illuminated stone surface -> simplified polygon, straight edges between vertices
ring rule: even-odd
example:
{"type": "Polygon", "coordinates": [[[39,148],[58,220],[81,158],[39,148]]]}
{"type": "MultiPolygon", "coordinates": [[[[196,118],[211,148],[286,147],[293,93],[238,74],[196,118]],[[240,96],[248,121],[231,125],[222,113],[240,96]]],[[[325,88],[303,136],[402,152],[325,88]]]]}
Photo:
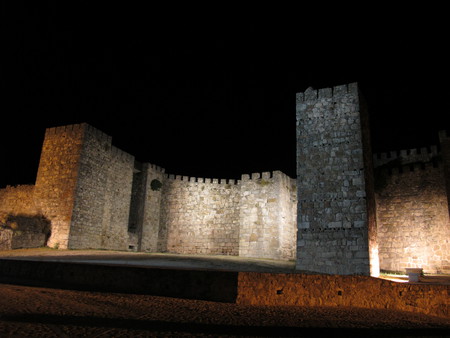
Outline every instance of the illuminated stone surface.
{"type": "MultiPolygon", "coordinates": [[[[297,266],[298,270],[304,270],[335,274],[370,274],[369,245],[369,234],[376,231],[373,189],[371,180],[366,180],[366,176],[372,177],[371,156],[369,144],[365,144],[369,127],[364,124],[365,111],[359,96],[357,84],[317,90],[309,89],[303,93],[297,94],[297,172],[298,202],[297,266]]],[[[376,248],[376,234],[372,233],[372,245],[376,248]]]]}
{"type": "MultiPolygon", "coordinates": [[[[51,233],[46,245],[56,248],[87,249],[103,249],[200,254],[220,254],[290,260],[297,259],[297,269],[337,274],[377,274],[379,249],[380,269],[402,271],[407,267],[423,267],[425,273],[450,273],[450,236],[449,215],[450,167],[450,138],[444,133],[440,134],[440,150],[410,150],[374,156],[376,171],[372,174],[370,148],[365,110],[356,83],[332,88],[310,89],[297,95],[297,148],[298,178],[293,180],[280,171],[243,175],[238,181],[167,175],[161,167],[146,163],[138,163],[133,156],[113,146],[111,137],[87,124],[69,125],[46,130],[37,177],[35,185],[0,188],[0,214],[34,219],[40,217],[51,222],[51,233]]],[[[6,231],[1,235],[8,248],[13,246],[11,232],[6,231]]],[[[24,247],[38,245],[32,239],[21,242],[24,247]]]]}

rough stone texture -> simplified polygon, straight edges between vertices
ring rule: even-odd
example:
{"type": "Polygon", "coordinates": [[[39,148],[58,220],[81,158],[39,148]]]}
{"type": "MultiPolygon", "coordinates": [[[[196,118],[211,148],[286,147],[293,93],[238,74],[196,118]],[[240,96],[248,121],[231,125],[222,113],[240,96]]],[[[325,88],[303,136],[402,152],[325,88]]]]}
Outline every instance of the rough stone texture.
{"type": "MultiPolygon", "coordinates": [[[[86,124],[49,128],[46,132],[35,186],[8,187],[0,190],[0,211],[9,217],[42,218],[51,222],[51,235],[47,242],[49,247],[110,249],[158,252],[222,254],[281,259],[297,259],[297,269],[340,274],[369,274],[376,275],[379,243],[381,269],[401,271],[406,267],[420,265],[428,272],[449,272],[449,247],[450,139],[446,133],[440,133],[441,153],[435,148],[394,152],[375,156],[376,167],[389,169],[390,174],[377,181],[377,212],[373,186],[368,121],[364,103],[355,84],[317,90],[310,89],[297,95],[298,177],[296,181],[279,172],[244,175],[240,181],[203,179],[166,175],[163,169],[147,163],[139,163],[130,155],[112,146],[111,137],[86,124]],[[402,174],[392,169],[403,165],[402,174]],[[381,233],[377,237],[377,219],[381,233]]],[[[6,229],[1,235],[11,246],[12,232],[6,229]]],[[[31,237],[23,242],[32,243],[31,237]]]]}
{"type": "Polygon", "coordinates": [[[383,270],[404,272],[407,267],[422,267],[426,273],[450,273],[450,234],[448,200],[445,181],[445,167],[434,147],[429,152],[423,148],[419,155],[415,149],[400,152],[400,155],[390,154],[389,161],[386,154],[377,155],[380,164],[377,169],[377,199],[378,238],[379,246],[380,265],[383,270]]]}
{"type": "Polygon", "coordinates": [[[138,244],[138,251],[157,252],[159,230],[160,226],[162,190],[162,183],[164,180],[164,169],[160,168],[160,167],[148,164],[144,164],[144,172],[146,175],[146,181],[142,183],[145,184],[145,191],[143,191],[145,201],[142,210],[142,224],[140,228],[140,241],[138,244]]]}
{"type": "Polygon", "coordinates": [[[0,189],[0,212],[15,215],[37,215],[40,211],[35,203],[34,196],[35,185],[20,185],[15,187],[9,186],[3,189],[0,189]]]}
{"type": "Polygon", "coordinates": [[[279,171],[275,171],[272,176],[268,173],[259,174],[243,175],[240,184],[241,191],[240,208],[240,219],[239,256],[281,259],[295,259],[296,219],[296,188],[295,181],[279,171]]]}
{"type": "Polygon", "coordinates": [[[48,241],[47,245],[52,247],[69,248],[69,237],[71,222],[75,199],[75,190],[77,185],[78,175],[79,161],[82,149],[85,129],[85,125],[71,125],[60,127],[47,129],[45,135],[36,181],[35,194],[35,200],[39,208],[46,217],[50,220],[52,225],[51,236],[48,241]]]}
{"type": "Polygon", "coordinates": [[[450,314],[450,301],[448,296],[450,289],[449,285],[429,285],[401,284],[367,276],[340,276],[293,274],[278,274],[247,272],[240,272],[238,278],[238,304],[253,305],[268,305],[273,306],[282,305],[309,306],[355,307],[375,309],[393,309],[421,313],[448,318],[450,314]]]}
{"type": "Polygon", "coordinates": [[[70,248],[74,249],[87,248],[102,248],[128,250],[128,226],[131,195],[132,176],[134,165],[134,157],[111,145],[111,138],[91,126],[85,125],[86,131],[80,160],[77,187],[75,194],[75,202],[70,235],[70,248]]]}
{"type": "Polygon", "coordinates": [[[50,222],[42,216],[26,216],[22,215],[16,216],[0,214],[0,250],[8,250],[24,248],[37,248],[45,246],[50,234],[50,222]]]}
{"type": "MultiPolygon", "coordinates": [[[[441,156],[442,162],[444,166],[444,173],[446,190],[447,198],[447,202],[449,211],[450,213],[450,137],[448,134],[449,131],[440,131],[439,135],[439,139],[441,147],[441,156]]],[[[448,226],[450,227],[450,220],[448,226]]]]}
{"type": "Polygon", "coordinates": [[[238,255],[239,238],[239,186],[234,183],[216,179],[199,179],[170,175],[162,184],[161,219],[159,237],[159,251],[165,252],[184,253],[213,254],[238,255]]]}
{"type": "Polygon", "coordinates": [[[86,124],[82,124],[48,129],[45,136],[36,186],[0,189],[1,210],[11,213],[18,212],[27,212],[33,215],[43,215],[51,221],[51,235],[48,246],[75,249],[85,249],[89,248],[157,252],[238,255],[279,259],[295,259],[295,218],[296,192],[295,181],[280,172],[257,174],[251,180],[247,177],[241,181],[197,178],[166,175],[163,169],[147,163],[139,163],[130,155],[113,146],[111,137],[86,124]]]}
{"type": "Polygon", "coordinates": [[[370,164],[364,160],[371,157],[363,152],[370,152],[367,148],[367,128],[364,121],[364,108],[360,101],[357,85],[351,84],[332,88],[326,88],[318,91],[310,88],[304,93],[297,94],[297,161],[298,215],[297,269],[336,274],[370,274],[369,249],[369,229],[375,231],[375,216],[368,213],[374,211],[373,189],[369,186],[371,182],[366,179],[367,171],[371,171],[370,164]]]}
{"type": "Polygon", "coordinates": [[[44,217],[39,209],[36,205],[34,198],[34,193],[35,187],[31,185],[23,185],[14,187],[9,186],[0,190],[0,250],[5,250],[21,248],[33,248],[45,246],[50,234],[50,222],[44,217]]]}

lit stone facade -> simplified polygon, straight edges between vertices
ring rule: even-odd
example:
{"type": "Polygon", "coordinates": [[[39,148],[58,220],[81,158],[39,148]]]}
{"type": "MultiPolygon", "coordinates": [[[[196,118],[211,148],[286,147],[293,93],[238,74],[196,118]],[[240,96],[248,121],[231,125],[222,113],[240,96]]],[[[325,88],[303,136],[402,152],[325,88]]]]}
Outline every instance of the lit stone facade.
{"type": "Polygon", "coordinates": [[[51,247],[74,249],[106,249],[189,254],[213,254],[236,255],[289,260],[295,258],[296,208],[296,181],[279,172],[243,175],[241,180],[232,180],[186,177],[165,174],[164,169],[147,163],[139,163],[130,155],[113,146],[111,137],[87,124],[80,124],[47,129],[37,179],[36,186],[27,186],[28,194],[21,193],[25,188],[7,188],[0,191],[2,205],[0,211],[18,214],[28,208],[27,213],[42,215],[51,222],[51,233],[47,245],[51,247]],[[22,201],[24,195],[29,203],[22,201]]]}
{"type": "Polygon", "coordinates": [[[366,111],[356,83],[342,86],[317,90],[310,89],[297,95],[297,179],[292,179],[281,172],[244,174],[239,180],[201,178],[170,175],[156,165],[137,162],[133,156],[113,146],[111,137],[87,124],[69,125],[46,130],[35,186],[8,187],[0,190],[0,249],[46,245],[56,248],[83,249],[105,249],[194,254],[214,254],[289,260],[296,260],[297,269],[322,273],[376,275],[379,266],[382,270],[403,271],[407,267],[423,267],[425,272],[450,272],[450,242],[449,208],[450,172],[450,138],[444,133],[440,134],[440,150],[412,150],[371,156],[366,111]]]}
{"type": "MultiPolygon", "coordinates": [[[[374,198],[372,181],[365,177],[372,177],[371,156],[368,140],[365,112],[356,84],[318,90],[309,89],[304,93],[297,94],[297,183],[299,200],[298,207],[297,260],[297,269],[336,274],[370,274],[370,258],[369,241],[371,240],[376,252],[376,234],[374,198]]],[[[372,274],[376,276],[378,267],[373,263],[372,274]]],[[[373,257],[373,261],[377,262],[377,257],[373,257]]]]}
{"type": "Polygon", "coordinates": [[[448,200],[448,196],[445,183],[445,166],[442,160],[442,154],[437,151],[437,146],[432,148],[413,149],[406,151],[379,154],[373,159],[377,166],[376,173],[376,189],[378,236],[380,265],[384,270],[393,271],[403,271],[408,267],[423,267],[426,272],[437,273],[450,272],[450,234],[448,200]]]}

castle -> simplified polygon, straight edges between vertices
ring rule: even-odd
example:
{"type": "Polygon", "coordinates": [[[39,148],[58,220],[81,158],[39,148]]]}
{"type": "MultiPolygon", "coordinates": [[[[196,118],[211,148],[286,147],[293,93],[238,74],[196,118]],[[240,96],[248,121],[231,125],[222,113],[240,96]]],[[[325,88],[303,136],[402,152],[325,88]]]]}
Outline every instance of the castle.
{"type": "Polygon", "coordinates": [[[423,267],[425,272],[450,273],[450,231],[449,214],[450,180],[450,137],[440,132],[440,148],[416,149],[372,156],[371,152],[367,112],[356,82],[352,84],[316,90],[310,88],[297,96],[297,180],[279,171],[247,174],[236,180],[202,178],[168,175],[161,167],[136,161],[133,156],[113,146],[111,137],[87,124],[71,125],[46,129],[35,185],[8,187],[0,190],[0,249],[45,245],[63,249],[103,249],[196,254],[231,255],[296,261],[296,269],[323,273],[377,275],[380,270],[401,271],[408,267],[423,267]]]}

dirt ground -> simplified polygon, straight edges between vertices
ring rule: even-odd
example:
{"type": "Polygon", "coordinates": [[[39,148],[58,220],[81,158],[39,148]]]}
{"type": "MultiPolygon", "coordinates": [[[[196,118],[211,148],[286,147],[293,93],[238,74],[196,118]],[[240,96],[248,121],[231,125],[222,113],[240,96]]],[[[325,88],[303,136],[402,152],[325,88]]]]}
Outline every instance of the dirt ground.
{"type": "Polygon", "coordinates": [[[450,319],[441,318],[412,313],[389,310],[373,310],[352,308],[255,306],[244,306],[235,304],[170,298],[142,295],[77,291],[4,284],[0,284],[0,337],[168,337],[191,336],[272,336],[319,337],[340,335],[358,337],[372,336],[395,337],[427,337],[450,337],[450,319]]]}
{"type": "MultiPolygon", "coordinates": [[[[16,285],[2,283],[0,287],[0,337],[162,337],[199,336],[222,337],[239,336],[262,337],[266,336],[321,337],[327,336],[366,337],[378,336],[389,337],[450,337],[450,318],[442,318],[400,311],[351,308],[268,306],[247,306],[235,304],[142,295],[67,290],[16,285]]],[[[134,265],[139,266],[167,266],[183,268],[196,268],[225,270],[287,272],[293,269],[293,263],[264,260],[256,260],[227,257],[209,257],[173,255],[154,255],[117,252],[34,249],[26,250],[3,251],[0,255],[2,259],[27,259],[134,265]]]]}

